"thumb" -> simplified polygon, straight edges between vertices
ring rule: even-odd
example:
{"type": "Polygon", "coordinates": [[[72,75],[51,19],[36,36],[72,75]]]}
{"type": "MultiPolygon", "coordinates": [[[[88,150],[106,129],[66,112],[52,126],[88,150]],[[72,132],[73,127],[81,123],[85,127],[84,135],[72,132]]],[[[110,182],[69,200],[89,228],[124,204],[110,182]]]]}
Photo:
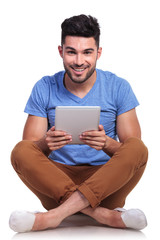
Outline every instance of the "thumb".
{"type": "Polygon", "coordinates": [[[52,131],[55,131],[55,126],[53,126],[49,129],[52,131]]]}
{"type": "Polygon", "coordinates": [[[99,131],[105,130],[104,129],[103,125],[99,125],[99,131]]]}

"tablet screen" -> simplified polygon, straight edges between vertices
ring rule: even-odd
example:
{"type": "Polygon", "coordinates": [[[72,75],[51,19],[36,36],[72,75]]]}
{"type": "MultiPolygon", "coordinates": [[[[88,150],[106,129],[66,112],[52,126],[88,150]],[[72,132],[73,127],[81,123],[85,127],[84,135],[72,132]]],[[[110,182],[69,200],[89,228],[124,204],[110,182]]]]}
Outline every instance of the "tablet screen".
{"type": "Polygon", "coordinates": [[[98,106],[58,106],[57,108],[56,106],[55,117],[55,130],[62,130],[66,132],[71,135],[72,135],[72,142],[68,144],[84,144],[81,140],[80,142],[79,136],[85,131],[94,130],[98,130],[100,115],[100,107],[98,106]]]}

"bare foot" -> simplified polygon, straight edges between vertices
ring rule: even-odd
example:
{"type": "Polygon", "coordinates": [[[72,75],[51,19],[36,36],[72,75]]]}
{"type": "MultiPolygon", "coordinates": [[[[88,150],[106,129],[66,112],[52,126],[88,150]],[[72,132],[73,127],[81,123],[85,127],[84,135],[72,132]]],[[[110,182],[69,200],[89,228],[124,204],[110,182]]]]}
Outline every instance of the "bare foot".
{"type": "Polygon", "coordinates": [[[51,210],[45,213],[37,213],[35,214],[36,216],[34,224],[32,228],[32,231],[36,231],[43,230],[51,228],[55,228],[58,227],[61,222],[61,221],[57,215],[55,210],[51,210]]]}
{"type": "Polygon", "coordinates": [[[93,209],[90,207],[87,208],[81,211],[83,213],[90,216],[96,220],[98,222],[105,225],[118,228],[126,228],[126,227],[121,217],[121,212],[116,211],[114,210],[110,210],[102,207],[98,207],[95,209],[93,209]]]}
{"type": "Polygon", "coordinates": [[[88,200],[78,191],[75,191],[67,200],[58,207],[49,211],[45,213],[42,213],[36,214],[36,218],[34,224],[32,228],[32,231],[42,230],[50,228],[56,228],[66,217],[70,216],[84,208],[88,206],[89,204],[88,200]]]}
{"type": "Polygon", "coordinates": [[[112,227],[121,228],[126,228],[126,227],[121,217],[121,214],[123,213],[113,210],[109,210],[109,213],[108,210],[109,209],[104,209],[106,208],[102,209],[101,210],[102,220],[102,224],[104,224],[108,225],[112,227]],[[106,213],[108,212],[108,214],[106,213]]]}

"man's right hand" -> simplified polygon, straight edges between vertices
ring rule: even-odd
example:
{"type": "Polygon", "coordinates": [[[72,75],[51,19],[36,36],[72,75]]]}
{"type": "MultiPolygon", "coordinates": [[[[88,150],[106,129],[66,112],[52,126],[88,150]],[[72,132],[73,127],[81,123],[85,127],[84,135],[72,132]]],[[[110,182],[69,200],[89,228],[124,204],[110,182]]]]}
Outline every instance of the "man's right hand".
{"type": "Polygon", "coordinates": [[[70,142],[72,141],[72,136],[67,134],[67,133],[63,131],[55,130],[55,126],[54,126],[46,133],[46,137],[45,139],[47,143],[49,149],[52,151],[59,149],[66,145],[70,142]]]}

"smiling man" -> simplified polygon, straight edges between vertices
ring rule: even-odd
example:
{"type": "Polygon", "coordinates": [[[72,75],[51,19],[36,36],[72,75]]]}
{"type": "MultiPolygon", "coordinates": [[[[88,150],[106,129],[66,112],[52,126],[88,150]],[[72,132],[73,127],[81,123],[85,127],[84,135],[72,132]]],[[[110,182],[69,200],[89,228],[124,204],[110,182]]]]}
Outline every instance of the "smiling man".
{"type": "Polygon", "coordinates": [[[96,66],[96,62],[99,58],[101,54],[102,49],[100,48],[97,49],[94,38],[90,38],[78,37],[67,36],[65,40],[65,44],[61,45],[64,47],[59,46],[59,50],[60,54],[63,59],[64,67],[67,74],[66,73],[65,83],[71,80],[74,83],[83,83],[90,79],[90,82],[94,83],[96,79],[96,72],[95,70],[96,66]]]}
{"type": "Polygon", "coordinates": [[[148,154],[147,149],[141,139],[141,131],[135,109],[139,104],[131,87],[127,81],[107,71],[103,71],[96,68],[96,64],[101,55],[102,50],[99,46],[100,29],[97,20],[91,16],[79,15],[65,20],[62,24],[62,42],[58,49],[63,61],[65,71],[59,72],[52,76],[46,76],[36,83],[28,100],[25,111],[29,114],[24,129],[23,140],[16,145],[12,152],[11,158],[13,167],[23,182],[40,200],[47,212],[39,213],[33,213],[25,211],[17,211],[12,213],[9,222],[12,229],[17,232],[36,231],[51,228],[56,228],[65,218],[78,212],[88,215],[105,225],[117,228],[131,228],[139,230],[144,228],[147,224],[146,218],[143,212],[138,209],[131,209],[127,210],[123,209],[127,195],[129,194],[139,181],[144,171],[147,161],[148,154]],[[72,145],[72,136],[65,132],[55,130],[55,107],[64,105],[73,106],[100,106],[101,110],[99,130],[96,130],[83,132],[80,136],[83,145],[72,145]]]}
{"type": "Polygon", "coordinates": [[[92,37],[86,38],[82,37],[70,36],[66,36],[65,41],[62,46],[59,46],[59,52],[62,58],[63,58],[63,62],[66,73],[64,80],[64,84],[67,89],[72,89],[71,91],[72,93],[73,89],[78,93],[78,92],[82,94],[82,98],[86,94],[86,90],[89,91],[93,86],[96,80],[96,61],[100,58],[102,49],[97,47],[95,43],[95,39],[92,37]],[[78,87],[77,84],[81,84],[78,87]],[[81,93],[81,89],[82,89],[82,93],[81,93]]]}

